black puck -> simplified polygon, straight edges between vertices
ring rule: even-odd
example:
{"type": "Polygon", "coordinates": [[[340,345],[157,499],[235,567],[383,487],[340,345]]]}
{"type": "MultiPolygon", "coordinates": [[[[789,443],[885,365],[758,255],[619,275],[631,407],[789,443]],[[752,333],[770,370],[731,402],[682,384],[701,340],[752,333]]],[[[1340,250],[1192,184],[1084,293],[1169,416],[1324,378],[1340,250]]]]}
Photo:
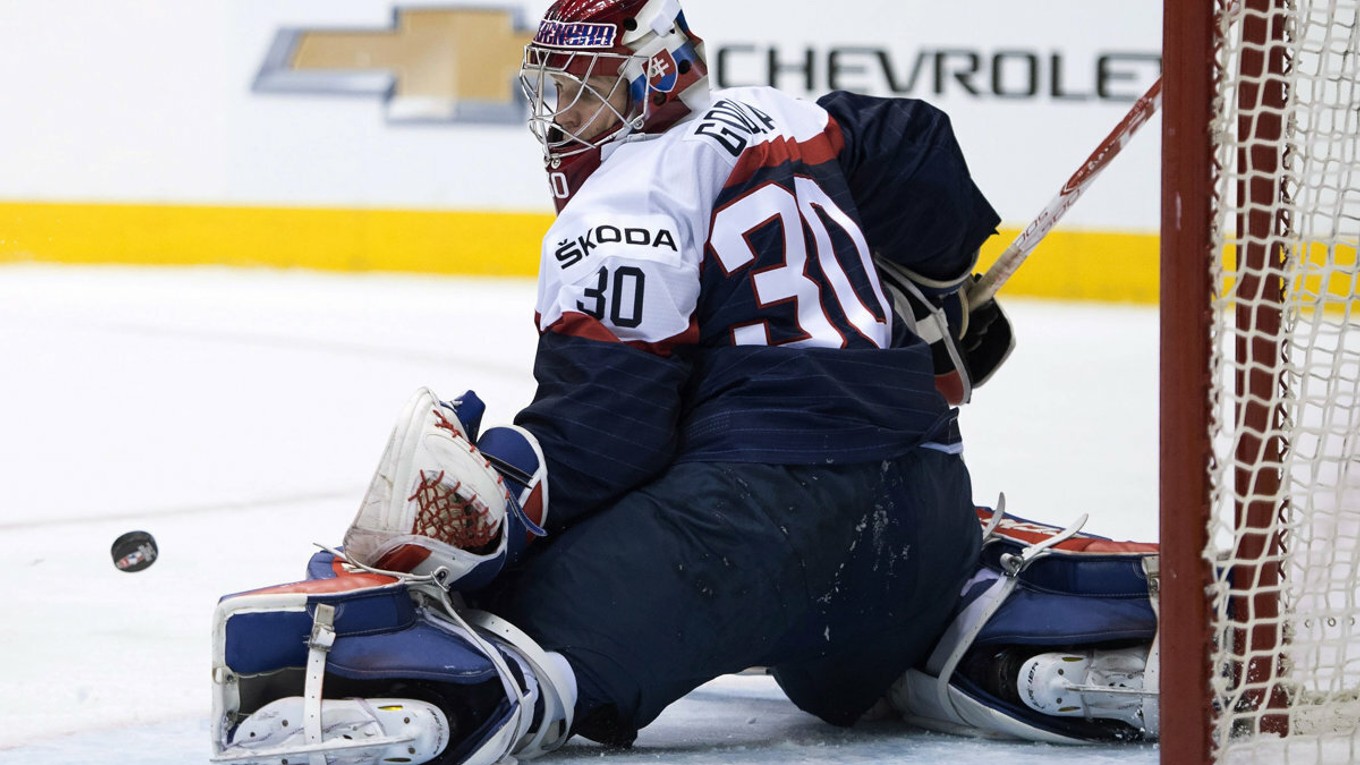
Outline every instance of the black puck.
{"type": "Polygon", "coordinates": [[[130,573],[144,570],[153,564],[158,556],[158,548],[152,535],[144,531],[132,531],[119,536],[112,545],[111,554],[114,564],[119,570],[130,573]]]}

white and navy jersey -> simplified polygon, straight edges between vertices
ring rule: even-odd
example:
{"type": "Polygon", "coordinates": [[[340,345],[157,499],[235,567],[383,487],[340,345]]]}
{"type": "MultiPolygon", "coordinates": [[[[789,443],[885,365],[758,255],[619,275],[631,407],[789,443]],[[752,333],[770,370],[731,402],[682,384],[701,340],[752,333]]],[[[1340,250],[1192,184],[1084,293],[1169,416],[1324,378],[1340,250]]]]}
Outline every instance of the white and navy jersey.
{"type": "Polygon", "coordinates": [[[956,444],[952,412],[935,390],[929,350],[896,319],[872,263],[875,251],[933,279],[953,279],[969,271],[980,243],[995,230],[997,215],[974,186],[945,115],[922,102],[834,93],[812,104],[764,87],[716,91],[706,111],[660,135],[639,135],[616,146],[564,207],[544,240],[536,309],[541,338],[535,369],[540,390],[518,419],[543,445],[553,486],[553,518],[567,520],[646,482],[674,461],[699,460],[805,464],[874,460],[898,455],[929,440],[956,444]]]}

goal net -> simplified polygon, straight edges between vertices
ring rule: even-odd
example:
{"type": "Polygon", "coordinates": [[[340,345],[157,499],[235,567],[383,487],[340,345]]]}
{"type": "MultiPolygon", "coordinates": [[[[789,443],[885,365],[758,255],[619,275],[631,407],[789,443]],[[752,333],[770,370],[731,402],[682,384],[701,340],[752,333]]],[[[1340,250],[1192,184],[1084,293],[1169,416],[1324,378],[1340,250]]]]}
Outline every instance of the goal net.
{"type": "Polygon", "coordinates": [[[1360,0],[1166,0],[1167,99],[1178,88],[1173,66],[1191,67],[1164,122],[1163,280],[1163,346],[1184,332],[1194,349],[1164,373],[1163,407],[1163,544],[1180,549],[1170,535],[1185,534],[1199,551],[1191,571],[1182,556],[1175,581],[1162,580],[1177,590],[1162,632],[1193,633],[1200,650],[1165,666],[1167,672],[1192,672],[1189,703],[1186,685],[1163,685],[1163,714],[1196,714],[1195,731],[1179,730],[1163,740],[1163,762],[1360,763],[1360,345],[1357,250],[1360,239],[1360,0]],[[1185,213],[1187,195],[1201,195],[1190,204],[1195,232],[1168,234],[1168,216],[1185,213]],[[1173,423],[1165,409],[1174,396],[1203,402],[1172,404],[1191,422],[1173,423]],[[1168,486],[1168,474],[1184,473],[1186,461],[1204,475],[1168,486]],[[1182,282],[1180,274],[1207,261],[1207,275],[1182,282]],[[1189,160],[1208,163],[1201,173],[1171,166],[1189,160]],[[1178,426],[1203,429],[1184,438],[1166,432],[1178,426]],[[1175,447],[1199,440],[1199,449],[1175,447]]]}

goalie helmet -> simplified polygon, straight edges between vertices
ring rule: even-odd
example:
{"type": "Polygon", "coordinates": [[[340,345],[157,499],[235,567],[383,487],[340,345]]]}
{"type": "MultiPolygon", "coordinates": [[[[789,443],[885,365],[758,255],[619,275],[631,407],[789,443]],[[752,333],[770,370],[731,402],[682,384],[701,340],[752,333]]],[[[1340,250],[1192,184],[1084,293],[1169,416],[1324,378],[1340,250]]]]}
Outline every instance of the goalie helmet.
{"type": "Polygon", "coordinates": [[[707,102],[707,70],[702,39],[691,33],[678,0],[557,0],[546,12],[533,39],[526,47],[519,80],[531,108],[529,127],[542,146],[550,172],[560,169],[567,160],[595,153],[606,144],[634,133],[661,133],[707,102]]]}

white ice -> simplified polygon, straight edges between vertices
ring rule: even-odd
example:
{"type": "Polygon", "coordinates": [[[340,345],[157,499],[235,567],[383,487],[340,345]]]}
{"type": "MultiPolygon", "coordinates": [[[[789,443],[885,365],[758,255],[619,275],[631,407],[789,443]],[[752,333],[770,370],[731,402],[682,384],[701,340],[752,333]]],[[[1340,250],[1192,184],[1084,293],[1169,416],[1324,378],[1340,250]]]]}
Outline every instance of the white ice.
{"type": "MultiPolygon", "coordinates": [[[[532,396],[533,284],[529,281],[338,275],[277,271],[15,266],[0,268],[0,550],[0,764],[206,763],[208,755],[210,619],[221,594],[299,578],[313,542],[336,543],[356,507],[397,412],[413,388],[427,384],[446,397],[474,388],[489,405],[487,423],[507,420],[532,396]],[[108,547],[119,534],[134,528],[154,533],[163,557],[144,573],[126,574],[113,568],[108,547]]],[[[989,504],[1004,490],[1012,513],[1064,523],[1085,511],[1089,530],[1120,538],[1156,539],[1156,309],[1009,300],[1020,343],[1011,361],[964,412],[963,423],[977,501],[989,504]]],[[[627,752],[603,754],[612,765],[646,762],[773,764],[994,762],[1149,765],[1158,759],[1155,745],[1075,748],[978,741],[916,731],[889,720],[843,732],[796,711],[764,675],[719,678],[673,706],[627,752]]],[[[575,741],[546,762],[596,763],[603,750],[575,741]]]]}

